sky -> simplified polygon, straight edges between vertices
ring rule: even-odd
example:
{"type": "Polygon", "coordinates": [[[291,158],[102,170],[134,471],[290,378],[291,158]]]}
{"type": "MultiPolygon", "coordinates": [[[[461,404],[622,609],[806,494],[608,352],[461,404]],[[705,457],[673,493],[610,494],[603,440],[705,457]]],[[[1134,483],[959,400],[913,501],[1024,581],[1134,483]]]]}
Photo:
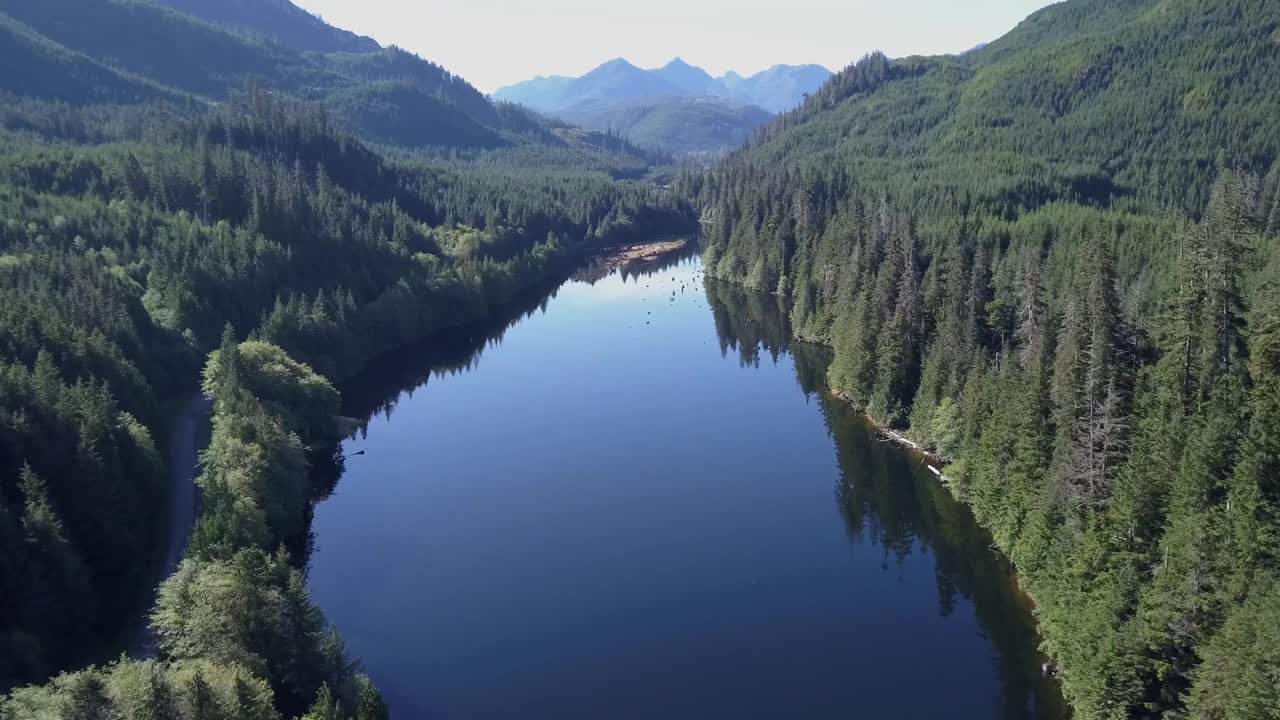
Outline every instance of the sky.
{"type": "Polygon", "coordinates": [[[891,57],[959,52],[1001,36],[1032,12],[1051,3],[1047,0],[844,0],[630,0],[624,3],[611,0],[294,0],[333,25],[412,51],[460,75],[484,92],[540,75],[580,75],[613,58],[623,57],[644,68],[660,66],[677,56],[716,75],[733,69],[747,76],[776,64],[818,63],[836,72],[871,50],[881,50],[891,57]]]}

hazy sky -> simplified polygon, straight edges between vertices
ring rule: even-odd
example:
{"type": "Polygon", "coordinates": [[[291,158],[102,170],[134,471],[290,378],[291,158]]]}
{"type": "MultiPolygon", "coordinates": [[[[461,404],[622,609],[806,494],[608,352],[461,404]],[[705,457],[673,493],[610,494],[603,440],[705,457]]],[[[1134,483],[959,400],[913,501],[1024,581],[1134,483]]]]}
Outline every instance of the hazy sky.
{"type": "Polygon", "coordinates": [[[879,49],[893,57],[961,51],[1002,35],[1034,10],[1052,3],[1046,0],[777,0],[768,3],[748,0],[346,0],[295,0],[298,4],[324,17],[330,23],[415,52],[459,74],[485,92],[538,75],[580,75],[606,60],[622,56],[642,67],[658,67],[677,55],[717,76],[730,68],[747,75],[777,64],[819,63],[837,71],[869,51],[879,49]]]}

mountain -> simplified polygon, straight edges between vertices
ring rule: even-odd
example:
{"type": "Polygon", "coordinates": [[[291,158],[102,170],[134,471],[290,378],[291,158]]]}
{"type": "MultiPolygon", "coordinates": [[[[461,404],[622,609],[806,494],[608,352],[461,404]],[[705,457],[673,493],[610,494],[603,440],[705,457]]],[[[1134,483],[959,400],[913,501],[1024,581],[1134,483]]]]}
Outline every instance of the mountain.
{"type": "Polygon", "coordinates": [[[941,486],[969,504],[1034,600],[1043,649],[1076,719],[1264,717],[1279,702],[1280,572],[1280,323],[1280,3],[1254,0],[1066,0],[1035,13],[1002,38],[963,55],[890,59],[878,52],[847,68],[712,169],[687,170],[674,183],[702,208],[705,272],[783,297],[797,337],[831,345],[830,389],[932,456],[941,486]]]}
{"type": "Polygon", "coordinates": [[[559,117],[584,127],[612,131],[643,147],[659,148],[677,154],[716,153],[736,148],[746,142],[754,131],[771,120],[774,115],[758,107],[716,97],[698,96],[616,101],[588,101],[558,113],[559,117]]]}
{"type": "Polygon", "coordinates": [[[560,96],[558,107],[548,109],[553,112],[589,101],[611,101],[681,95],[685,94],[681,87],[657,72],[643,70],[623,59],[619,58],[601,65],[569,84],[560,96]]]}
{"type": "Polygon", "coordinates": [[[261,35],[296,50],[325,53],[344,52],[376,52],[382,47],[373,39],[331,26],[288,0],[153,0],[178,11],[237,30],[261,35]]]}
{"type": "Polygon", "coordinates": [[[540,112],[555,113],[587,101],[672,97],[724,97],[746,104],[756,105],[774,113],[789,109],[800,103],[806,94],[815,91],[832,73],[818,65],[788,66],[780,64],[746,79],[732,72],[715,79],[704,70],[677,58],[660,68],[643,70],[621,58],[603,64],[580,78],[541,77],[499,89],[494,95],[497,99],[522,103],[540,112]]]}
{"type": "MultiPolygon", "coordinates": [[[[342,30],[316,31],[317,19],[292,5],[274,0],[234,3],[233,8],[258,8],[261,12],[239,15],[254,24],[238,29],[212,23],[158,4],[113,0],[0,0],[0,55],[9,67],[23,67],[25,72],[0,74],[0,91],[71,102],[128,103],[157,99],[186,103],[191,98],[221,103],[251,87],[277,91],[324,106],[339,124],[373,142],[395,145],[489,149],[530,142],[561,147],[572,146],[575,138],[558,135],[550,123],[518,106],[500,107],[461,78],[416,55],[394,47],[382,48],[343,40],[335,45],[363,47],[372,51],[322,54],[303,50],[267,38],[271,28],[293,27],[292,37],[311,37],[310,47],[335,46],[313,41],[315,37],[346,38],[342,30]]],[[[216,5],[195,3],[196,7],[211,14],[216,5]]],[[[638,160],[645,155],[633,146],[626,151],[638,160]]]]}
{"type": "Polygon", "coordinates": [[[540,112],[549,112],[562,106],[562,98],[565,92],[577,79],[565,76],[540,76],[531,80],[498,90],[493,96],[502,101],[521,104],[540,112]]]}
{"type": "Polygon", "coordinates": [[[529,107],[596,130],[617,132],[642,145],[678,153],[715,153],[740,145],[776,112],[796,106],[808,93],[816,90],[831,73],[820,66],[777,66],[746,79],[732,72],[719,79],[677,57],[660,68],[644,70],[620,58],[603,64],[580,78],[541,77],[497,90],[496,99],[524,104],[529,107]]]}
{"type": "Polygon", "coordinates": [[[679,58],[675,58],[666,65],[650,72],[678,89],[682,95],[693,96],[720,96],[724,94],[724,89],[721,84],[703,69],[690,65],[679,58]]]}
{"type": "Polygon", "coordinates": [[[718,82],[726,88],[729,96],[742,102],[754,104],[776,114],[795,107],[809,94],[817,90],[833,73],[820,65],[804,65],[798,66],[776,65],[768,69],[747,78],[731,72],[721,77],[718,82]]]}

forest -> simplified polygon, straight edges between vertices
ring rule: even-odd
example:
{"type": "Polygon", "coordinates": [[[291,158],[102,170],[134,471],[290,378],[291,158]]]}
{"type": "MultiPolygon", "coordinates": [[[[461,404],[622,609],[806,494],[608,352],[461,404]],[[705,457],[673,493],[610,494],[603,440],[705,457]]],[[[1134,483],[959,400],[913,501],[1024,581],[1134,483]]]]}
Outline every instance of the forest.
{"type": "Polygon", "coordinates": [[[1038,12],[995,43],[965,56],[897,59],[874,53],[840,73],[796,110],[785,114],[717,167],[685,169],[676,184],[701,207],[708,274],[777,294],[785,304],[796,336],[834,349],[827,386],[881,426],[902,431],[944,462],[947,487],[971,506],[1034,600],[1044,647],[1076,718],[1267,718],[1280,712],[1280,274],[1280,5],[1242,0],[1165,2],[1074,0],[1038,12]]]}
{"type": "Polygon", "coordinates": [[[447,329],[486,321],[522,293],[567,276],[585,255],[650,234],[690,232],[696,225],[689,203],[654,183],[655,164],[663,161],[609,134],[582,131],[488,99],[455,75],[398,48],[320,56],[144,3],[60,0],[50,3],[0,3],[0,56],[31,70],[0,79],[0,548],[0,694],[0,718],[55,717],[208,718],[381,718],[387,713],[379,695],[309,598],[303,576],[311,505],[329,490],[337,467],[339,384],[380,355],[447,329]],[[212,437],[201,459],[202,512],[180,571],[165,583],[149,621],[159,645],[152,660],[113,659],[133,640],[129,630],[151,601],[166,530],[168,424],[185,397],[201,388],[214,402],[212,437]]]}

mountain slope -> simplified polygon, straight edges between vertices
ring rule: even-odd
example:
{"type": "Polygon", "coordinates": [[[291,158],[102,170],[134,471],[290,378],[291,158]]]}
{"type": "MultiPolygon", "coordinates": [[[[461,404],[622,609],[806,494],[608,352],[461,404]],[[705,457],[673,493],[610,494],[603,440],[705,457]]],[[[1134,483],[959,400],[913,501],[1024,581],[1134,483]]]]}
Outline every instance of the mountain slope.
{"type": "Polygon", "coordinates": [[[393,46],[376,52],[334,54],[324,59],[324,65],[356,83],[371,82],[392,82],[409,86],[425,94],[457,107],[477,122],[492,126],[500,121],[493,105],[483,94],[460,77],[431,62],[404,50],[393,46]]]}
{"type": "Polygon", "coordinates": [[[919,192],[945,188],[953,192],[976,192],[996,203],[1013,197],[1014,185],[1035,182],[1033,202],[1059,195],[1085,193],[1106,201],[1113,195],[1140,193],[1155,201],[1193,209],[1205,205],[1220,149],[1228,151],[1227,162],[1255,168],[1268,162],[1280,149],[1275,118],[1280,110],[1280,46],[1274,40],[1277,10],[1264,4],[1235,2],[1214,6],[1195,0],[1116,3],[1076,0],[1038,11],[1004,38],[963,57],[909,58],[893,62],[877,55],[836,75],[797,110],[784,114],[749,154],[755,162],[811,164],[919,192]]]}
{"type": "Polygon", "coordinates": [[[302,60],[297,54],[285,48],[237,36],[162,7],[138,2],[74,0],[44,0],[35,3],[22,0],[0,0],[0,10],[64,47],[108,64],[113,68],[141,76],[170,87],[202,95],[223,96],[228,89],[251,79],[288,78],[279,84],[293,90],[305,83],[326,83],[323,70],[302,60]]]}
{"type": "Polygon", "coordinates": [[[16,94],[70,102],[86,99],[96,102],[127,103],[177,97],[164,89],[143,79],[126,75],[85,56],[50,41],[19,22],[0,13],[0,64],[8,68],[22,68],[22,72],[4,73],[3,89],[16,94]]]}
{"type": "Polygon", "coordinates": [[[325,53],[346,52],[377,52],[382,47],[373,39],[333,27],[287,0],[155,0],[160,3],[180,12],[235,29],[261,35],[296,50],[325,53]]]}
{"type": "Polygon", "coordinates": [[[494,95],[498,100],[521,104],[540,112],[550,112],[563,107],[562,97],[567,89],[577,79],[565,76],[539,76],[539,77],[497,90],[494,95]]]}
{"type": "Polygon", "coordinates": [[[188,93],[218,102],[249,86],[266,87],[320,103],[335,113],[336,119],[376,141],[390,144],[494,148],[524,138],[553,137],[544,129],[530,133],[529,118],[501,112],[477,89],[432,63],[396,48],[367,53],[306,54],[285,46],[232,31],[158,5],[114,0],[52,0],[36,3],[19,0],[0,0],[0,18],[5,18],[3,31],[20,34],[4,50],[16,54],[14,67],[32,66],[43,74],[36,83],[30,74],[7,73],[0,77],[0,89],[78,102],[108,101],[123,102],[188,93]]]}
{"type": "Polygon", "coordinates": [[[678,154],[719,152],[739,147],[748,140],[753,132],[774,118],[772,114],[760,108],[726,99],[706,96],[647,99],[618,102],[587,102],[560,112],[558,116],[581,126],[601,130],[611,130],[644,147],[657,148],[678,154]]]}

